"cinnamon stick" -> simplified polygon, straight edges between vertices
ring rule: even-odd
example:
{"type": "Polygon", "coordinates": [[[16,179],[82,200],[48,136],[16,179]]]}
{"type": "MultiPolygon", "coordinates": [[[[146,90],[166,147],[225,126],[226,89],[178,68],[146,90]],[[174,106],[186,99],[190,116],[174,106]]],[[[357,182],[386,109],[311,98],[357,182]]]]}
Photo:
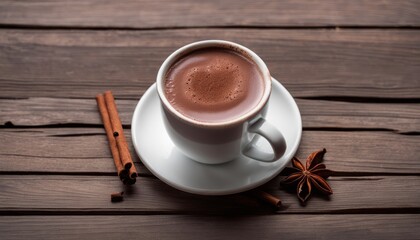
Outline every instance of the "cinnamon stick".
{"type": "Polygon", "coordinates": [[[131,185],[135,184],[136,180],[136,178],[128,178],[130,177],[126,178],[122,180],[124,185],[131,185]]]}
{"type": "Polygon", "coordinates": [[[110,119],[107,108],[106,107],[104,96],[102,94],[98,94],[97,96],[96,94],[96,99],[99,111],[101,115],[103,124],[105,129],[109,144],[109,145],[116,169],[121,180],[123,177],[124,169],[120,159],[120,157],[116,141],[113,135],[113,131],[111,125],[110,119]]]}
{"type": "Polygon", "coordinates": [[[116,193],[111,193],[111,201],[114,202],[119,202],[123,200],[123,196],[124,192],[114,192],[116,193]]]}
{"type": "Polygon", "coordinates": [[[133,162],[131,158],[126,140],[118,113],[114,98],[111,91],[106,91],[104,95],[106,104],[110,118],[112,129],[115,139],[117,143],[118,150],[120,155],[120,159],[124,168],[128,170],[133,166],[133,162]]]}
{"type": "Polygon", "coordinates": [[[137,171],[134,165],[134,162],[129,170],[129,174],[128,174],[130,178],[135,179],[138,175],[137,171]]]}
{"type": "Polygon", "coordinates": [[[252,195],[276,208],[280,208],[282,204],[280,199],[266,192],[259,190],[254,190],[253,192],[252,190],[252,195]]]}
{"type": "Polygon", "coordinates": [[[103,121],[110,147],[112,155],[113,155],[114,163],[117,169],[118,175],[124,184],[129,185],[133,185],[136,181],[136,177],[138,176],[137,171],[132,161],[124,134],[122,128],[121,122],[119,118],[114,99],[111,92],[107,90],[107,94],[98,94],[96,97],[97,104],[103,121]],[[125,159],[128,164],[124,165],[122,160],[125,159]]]}

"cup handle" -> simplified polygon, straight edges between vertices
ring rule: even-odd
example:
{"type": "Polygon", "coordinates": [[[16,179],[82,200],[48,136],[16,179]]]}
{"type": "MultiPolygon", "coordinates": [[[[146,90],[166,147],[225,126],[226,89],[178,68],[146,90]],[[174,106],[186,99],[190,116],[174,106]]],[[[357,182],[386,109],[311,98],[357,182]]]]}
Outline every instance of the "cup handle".
{"type": "Polygon", "coordinates": [[[263,137],[268,141],[272,148],[273,153],[268,153],[262,151],[253,145],[254,141],[252,141],[243,149],[242,153],[246,156],[258,161],[267,162],[272,162],[278,160],[284,153],[286,149],[286,143],[283,134],[276,128],[271,124],[267,122],[264,118],[260,118],[254,123],[248,127],[248,131],[259,135],[263,137]]]}

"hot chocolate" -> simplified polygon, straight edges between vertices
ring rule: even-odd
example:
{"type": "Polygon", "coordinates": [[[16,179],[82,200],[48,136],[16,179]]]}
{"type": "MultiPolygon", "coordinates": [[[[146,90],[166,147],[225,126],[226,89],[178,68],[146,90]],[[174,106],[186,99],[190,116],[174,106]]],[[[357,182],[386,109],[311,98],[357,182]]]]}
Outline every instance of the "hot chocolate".
{"type": "Polygon", "coordinates": [[[263,78],[255,63],[246,57],[232,50],[221,48],[206,48],[194,51],[184,56],[172,65],[166,74],[165,79],[165,91],[166,97],[174,108],[184,115],[197,121],[204,122],[222,122],[234,119],[248,112],[256,106],[262,97],[264,90],[264,85],[263,78]]]}

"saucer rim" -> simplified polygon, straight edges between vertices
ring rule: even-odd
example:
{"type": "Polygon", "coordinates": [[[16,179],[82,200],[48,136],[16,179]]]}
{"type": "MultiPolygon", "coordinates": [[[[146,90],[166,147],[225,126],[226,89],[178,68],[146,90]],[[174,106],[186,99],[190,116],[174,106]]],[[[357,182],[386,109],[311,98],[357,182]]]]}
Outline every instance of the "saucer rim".
{"type": "MultiPolygon", "coordinates": [[[[149,171],[163,182],[177,189],[188,193],[200,195],[211,195],[216,196],[234,194],[251,190],[268,182],[277,176],[286,166],[291,160],[298,150],[302,136],[302,117],[298,106],[295,100],[287,89],[278,81],[273,77],[271,77],[272,83],[278,85],[277,87],[281,88],[281,92],[285,94],[285,97],[289,99],[289,102],[294,103],[292,107],[297,113],[299,120],[296,124],[298,129],[298,135],[294,143],[290,145],[296,146],[291,150],[283,164],[274,172],[268,176],[264,177],[259,180],[245,186],[234,189],[219,190],[215,189],[207,189],[191,187],[187,187],[166,179],[163,175],[157,173],[143,158],[137,143],[136,131],[137,125],[133,123],[138,121],[140,114],[138,113],[146,101],[145,99],[149,98],[152,93],[158,95],[156,83],[153,83],[145,92],[137,104],[134,111],[131,123],[131,133],[133,146],[140,160],[149,171]]],[[[274,163],[265,163],[269,165],[274,163]]],[[[224,164],[215,164],[219,166],[224,164]]],[[[272,97],[270,93],[269,99],[272,97]]],[[[199,163],[205,165],[207,164],[199,163]]]]}

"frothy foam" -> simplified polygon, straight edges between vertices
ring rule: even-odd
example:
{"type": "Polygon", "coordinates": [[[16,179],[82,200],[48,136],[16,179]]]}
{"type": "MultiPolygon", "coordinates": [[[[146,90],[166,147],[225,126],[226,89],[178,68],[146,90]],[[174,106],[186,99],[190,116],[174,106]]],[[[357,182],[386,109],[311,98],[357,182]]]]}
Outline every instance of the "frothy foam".
{"type": "Polygon", "coordinates": [[[165,92],[168,99],[173,106],[184,115],[188,116],[200,121],[208,121],[212,122],[234,118],[249,111],[249,109],[255,106],[262,97],[263,87],[262,77],[254,63],[242,56],[230,50],[215,48],[201,50],[195,51],[182,58],[171,67],[166,76],[165,87],[165,92]]]}

